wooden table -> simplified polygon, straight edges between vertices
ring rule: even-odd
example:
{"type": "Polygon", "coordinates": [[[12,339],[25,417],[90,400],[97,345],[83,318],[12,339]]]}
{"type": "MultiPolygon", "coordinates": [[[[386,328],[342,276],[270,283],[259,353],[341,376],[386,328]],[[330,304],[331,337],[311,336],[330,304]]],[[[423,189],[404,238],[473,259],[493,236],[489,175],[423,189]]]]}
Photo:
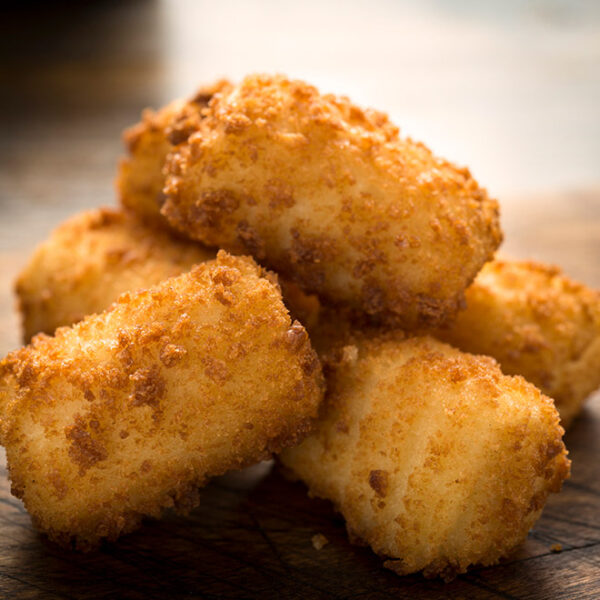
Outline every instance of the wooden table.
{"type": "MultiPolygon", "coordinates": [[[[57,548],[33,531],[28,514],[10,494],[3,465],[0,480],[0,598],[86,599],[123,598],[413,598],[597,599],[600,595],[600,395],[596,395],[565,437],[574,469],[561,494],[552,496],[538,524],[515,555],[494,568],[476,568],[449,584],[416,576],[401,578],[382,568],[381,561],[370,550],[349,545],[342,520],[327,502],[309,499],[302,484],[286,482],[269,463],[217,479],[202,491],[202,505],[187,518],[168,514],[163,521],[147,523],[141,530],[90,555],[71,554],[57,548]],[[330,541],[321,551],[314,548],[310,539],[319,532],[330,541]]],[[[188,82],[188,62],[173,63],[173,47],[147,41],[158,37],[169,10],[159,3],[102,3],[87,10],[71,4],[68,15],[38,5],[36,15],[16,12],[2,22],[0,114],[0,354],[19,345],[19,329],[11,292],[12,281],[34,245],[66,216],[88,207],[114,203],[112,184],[121,128],[136,120],[141,106],[159,105],[177,93],[190,91],[205,72],[228,71],[226,57],[211,71],[201,61],[198,78],[188,82]]],[[[584,189],[553,189],[545,193],[507,193],[503,198],[503,222],[506,235],[505,252],[514,256],[532,257],[561,264],[570,275],[600,288],[600,190],[583,177],[584,189]]],[[[389,66],[366,62],[355,69],[365,82],[384,81],[389,66]]],[[[233,34],[249,45],[254,34],[233,23],[233,34]]],[[[446,65],[429,57],[414,59],[441,73],[446,65]]],[[[213,61],[219,56],[211,40],[197,42],[213,61]]],[[[493,161],[489,160],[480,168],[494,176],[493,161]]],[[[466,130],[465,139],[475,146],[476,133],[466,130]]],[[[597,131],[598,119],[585,125],[597,131]]],[[[423,108],[436,118],[436,108],[423,108]]],[[[597,164],[598,155],[586,159],[597,164]]]]}

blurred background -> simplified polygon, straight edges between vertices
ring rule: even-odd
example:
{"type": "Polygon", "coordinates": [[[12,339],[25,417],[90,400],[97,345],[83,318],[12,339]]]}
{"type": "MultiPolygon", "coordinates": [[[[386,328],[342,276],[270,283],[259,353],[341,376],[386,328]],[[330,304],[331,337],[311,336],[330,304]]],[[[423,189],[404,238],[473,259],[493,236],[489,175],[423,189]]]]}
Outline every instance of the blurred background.
{"type": "Polygon", "coordinates": [[[68,215],[86,208],[116,203],[113,184],[123,128],[136,122],[144,106],[158,107],[175,97],[191,94],[197,86],[223,76],[236,81],[250,71],[280,72],[315,83],[322,91],[349,95],[355,102],[388,112],[404,134],[426,142],[435,152],[455,162],[468,165],[479,182],[501,201],[506,253],[558,262],[573,276],[598,286],[596,265],[600,256],[600,2],[567,0],[480,2],[473,0],[354,0],[254,1],[134,0],[83,2],[31,2],[1,2],[0,75],[0,353],[19,344],[18,325],[12,311],[11,281],[35,244],[68,215]]]}

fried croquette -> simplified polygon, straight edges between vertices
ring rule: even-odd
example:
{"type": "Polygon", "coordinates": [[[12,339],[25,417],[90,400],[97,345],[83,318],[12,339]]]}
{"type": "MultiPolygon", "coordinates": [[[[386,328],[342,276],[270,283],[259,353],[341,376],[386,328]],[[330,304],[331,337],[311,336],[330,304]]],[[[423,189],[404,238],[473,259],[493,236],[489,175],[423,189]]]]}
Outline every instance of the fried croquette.
{"type": "Polygon", "coordinates": [[[424,145],[399,137],[399,131],[382,113],[358,108],[346,98],[320,94],[313,86],[281,77],[257,76],[246,77],[241,84],[213,98],[196,123],[197,129],[168,156],[163,213],[174,227],[196,240],[237,253],[249,253],[274,270],[330,303],[348,305],[388,323],[409,326],[438,323],[459,309],[465,289],[501,241],[497,205],[465,170],[434,156],[424,145]]]}
{"type": "MultiPolygon", "coordinates": [[[[192,266],[215,258],[216,250],[208,249],[195,242],[174,237],[163,229],[146,224],[135,215],[125,210],[103,208],[73,216],[53,232],[47,241],[38,246],[28,264],[17,279],[16,289],[26,343],[39,332],[51,334],[59,327],[72,325],[88,315],[104,311],[122,293],[150,287],[168,278],[190,270],[192,266]]],[[[308,296],[295,284],[278,277],[284,301],[292,317],[308,327],[317,327],[320,304],[316,296],[308,296]]]]}
{"type": "Polygon", "coordinates": [[[36,336],[30,346],[13,352],[0,363],[0,435],[6,450],[13,494],[22,499],[35,524],[54,541],[83,549],[94,547],[104,538],[112,540],[136,527],[144,516],[158,517],[162,509],[173,506],[187,510],[197,504],[196,488],[213,476],[259,461],[304,437],[316,416],[322,393],[321,367],[303,327],[290,319],[277,286],[250,258],[237,258],[220,251],[216,260],[196,266],[189,272],[146,290],[123,294],[108,311],[88,317],[71,328],[59,328],[54,337],[36,336]]]}
{"type": "Polygon", "coordinates": [[[206,107],[214,95],[226,89],[230,84],[223,80],[211,86],[203,87],[189,100],[176,100],[156,112],[150,109],[143,110],[141,122],[127,129],[123,135],[123,141],[129,156],[120,161],[116,185],[122,206],[134,211],[142,218],[156,225],[166,226],[166,222],[159,212],[164,199],[163,193],[164,181],[163,168],[167,154],[178,144],[185,140],[194,129],[190,125],[190,121],[201,117],[202,109],[206,107]]]}
{"type": "Polygon", "coordinates": [[[47,241],[39,245],[17,280],[16,288],[23,324],[25,342],[40,331],[51,335],[58,326],[71,325],[88,315],[103,311],[124,292],[152,286],[163,280],[190,270],[193,265],[215,258],[216,251],[206,249],[199,245],[176,239],[165,231],[145,225],[127,212],[113,209],[100,209],[85,212],[69,219],[55,230],[47,241]]]}
{"type": "Polygon", "coordinates": [[[386,335],[355,335],[352,341],[331,351],[324,367],[327,379],[327,390],[316,431],[297,447],[285,450],[280,456],[283,465],[307,484],[310,494],[331,500],[344,517],[351,537],[368,543],[376,553],[389,557],[384,565],[403,575],[423,570],[424,575],[451,578],[473,564],[492,565],[522,541],[539,516],[549,492],[557,492],[570,471],[558,415],[552,401],[520,377],[504,376],[492,358],[465,354],[430,337],[404,338],[400,332],[386,335]]]}
{"type": "Polygon", "coordinates": [[[557,267],[531,262],[496,260],[486,265],[466,292],[467,309],[461,312],[448,328],[441,328],[435,335],[467,352],[490,355],[496,359],[506,374],[520,374],[555,400],[564,427],[568,426],[579,412],[585,399],[600,386],[600,293],[567,278],[557,267]]]}

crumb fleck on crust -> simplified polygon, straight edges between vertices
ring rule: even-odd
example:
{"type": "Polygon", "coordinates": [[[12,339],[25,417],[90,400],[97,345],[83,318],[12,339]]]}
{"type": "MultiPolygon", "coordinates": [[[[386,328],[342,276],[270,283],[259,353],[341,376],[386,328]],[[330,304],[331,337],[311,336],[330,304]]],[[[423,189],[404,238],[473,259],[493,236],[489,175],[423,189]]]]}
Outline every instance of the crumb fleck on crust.
{"type": "MultiPolygon", "coordinates": [[[[97,440],[93,438],[84,421],[80,415],[76,415],[74,424],[65,428],[65,436],[69,443],[69,455],[72,460],[80,466],[79,474],[84,475],[87,470],[98,462],[105,460],[108,456],[106,448],[97,440]]],[[[60,474],[54,471],[52,482],[61,481],[60,474]]]]}
{"type": "Polygon", "coordinates": [[[379,497],[383,498],[387,495],[388,487],[388,472],[384,470],[372,470],[369,474],[369,483],[370,487],[374,490],[379,497]]]}

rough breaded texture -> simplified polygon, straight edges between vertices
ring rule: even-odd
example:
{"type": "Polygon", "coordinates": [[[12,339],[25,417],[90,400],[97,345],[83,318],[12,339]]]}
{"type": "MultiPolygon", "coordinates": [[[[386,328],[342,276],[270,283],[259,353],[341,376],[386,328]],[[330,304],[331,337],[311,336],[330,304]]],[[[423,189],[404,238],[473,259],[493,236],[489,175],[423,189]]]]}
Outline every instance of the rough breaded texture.
{"type": "Polygon", "coordinates": [[[0,364],[0,434],[6,449],[13,494],[22,499],[37,526],[56,542],[86,548],[95,546],[103,537],[112,540],[136,527],[144,515],[159,516],[161,509],[175,505],[186,509],[196,505],[196,487],[215,475],[259,461],[305,437],[316,415],[323,388],[320,366],[303,326],[290,320],[279,291],[250,258],[234,258],[220,251],[216,260],[194,267],[191,272],[168,280],[148,290],[122,295],[109,311],[88,318],[71,328],[59,328],[54,338],[37,335],[31,345],[8,355],[0,364]]]}
{"type": "Polygon", "coordinates": [[[58,326],[72,325],[87,315],[103,311],[124,292],[152,286],[163,280],[189,270],[193,265],[215,258],[216,251],[206,249],[200,245],[178,240],[163,230],[148,226],[124,211],[105,208],[82,213],[71,218],[55,230],[47,241],[39,245],[17,280],[16,287],[22,319],[25,342],[38,332],[52,334],[58,326]]]}
{"type": "Polygon", "coordinates": [[[351,535],[368,543],[379,554],[389,557],[385,565],[402,575],[422,570],[426,576],[454,577],[472,564],[493,565],[523,540],[540,514],[549,492],[558,490],[570,471],[557,414],[552,401],[520,377],[504,376],[492,358],[469,355],[428,337],[404,339],[400,333],[376,337],[359,337],[332,352],[325,367],[328,391],[320,412],[317,430],[300,445],[282,452],[281,462],[308,485],[311,494],[331,500],[345,518],[351,535]]]}
{"type": "Polygon", "coordinates": [[[160,214],[160,208],[164,200],[163,190],[164,180],[163,168],[167,154],[178,144],[182,142],[193,130],[190,126],[190,121],[199,118],[203,109],[207,106],[213,95],[227,88],[229,84],[223,80],[211,86],[203,87],[189,100],[176,100],[157,111],[147,109],[143,111],[141,122],[127,129],[123,135],[123,141],[129,156],[120,161],[116,185],[122,206],[134,211],[142,218],[156,225],[166,226],[166,221],[160,214]]]}
{"type": "Polygon", "coordinates": [[[579,412],[586,397],[600,386],[600,293],[569,279],[556,267],[530,262],[497,260],[486,265],[466,293],[467,309],[459,314],[449,329],[441,328],[436,335],[465,351],[490,355],[498,361],[505,373],[522,375],[555,400],[564,427],[568,426],[579,412]]]}
{"type": "Polygon", "coordinates": [[[167,126],[183,111],[194,111],[195,105],[188,105],[183,99],[177,99],[156,112],[150,109],[143,110],[141,122],[129,128],[123,134],[123,141],[129,156],[120,160],[116,185],[121,205],[136,212],[140,217],[162,226],[166,224],[159,212],[164,199],[162,192],[164,185],[164,177],[162,171],[165,159],[172,147],[166,133],[167,126]]]}
{"type": "MultiPolygon", "coordinates": [[[[217,251],[205,248],[197,242],[177,238],[161,228],[146,224],[130,211],[104,208],[75,215],[55,230],[47,241],[39,245],[17,280],[16,287],[26,343],[34,335],[41,332],[51,334],[59,327],[72,325],[88,315],[103,311],[124,292],[148,288],[168,278],[189,270],[194,265],[214,258],[217,251]]],[[[320,306],[317,296],[308,296],[295,284],[278,277],[285,304],[291,316],[307,326],[316,327],[320,306]]]]}
{"type": "Polygon", "coordinates": [[[162,210],[173,226],[195,239],[236,252],[251,253],[255,258],[300,285],[307,292],[316,293],[329,302],[344,304],[403,326],[441,322],[461,305],[464,290],[501,241],[497,205],[467,172],[433,155],[424,145],[399,137],[398,130],[381,112],[359,109],[346,98],[319,94],[315,88],[298,81],[260,75],[246,77],[240,85],[214,99],[197,122],[197,131],[175,149],[167,162],[166,200],[162,210]]]}

